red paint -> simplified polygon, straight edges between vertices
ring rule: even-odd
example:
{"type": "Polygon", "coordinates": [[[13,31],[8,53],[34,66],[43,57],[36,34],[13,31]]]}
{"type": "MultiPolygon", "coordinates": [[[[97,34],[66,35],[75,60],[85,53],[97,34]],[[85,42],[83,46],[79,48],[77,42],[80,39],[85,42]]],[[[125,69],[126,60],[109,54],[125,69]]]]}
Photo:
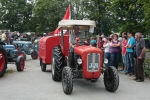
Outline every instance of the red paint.
{"type": "Polygon", "coordinates": [[[0,71],[2,71],[5,65],[5,61],[6,63],[5,58],[5,57],[3,53],[0,51],[0,55],[2,58],[0,60],[0,71]]]}
{"type": "Polygon", "coordinates": [[[21,59],[20,66],[21,70],[23,70],[25,65],[25,63],[23,59],[21,59]]]}
{"type": "Polygon", "coordinates": [[[100,77],[102,70],[102,58],[103,60],[102,56],[103,58],[103,53],[100,49],[90,46],[79,46],[74,48],[74,52],[79,55],[81,55],[82,61],[83,61],[82,64],[83,73],[83,77],[87,79],[94,79],[95,77],[95,79],[100,77]],[[99,53],[100,55],[100,62],[99,60],[100,64],[99,69],[97,72],[88,72],[87,69],[87,57],[88,53],[99,53]]]}
{"type": "Polygon", "coordinates": [[[24,59],[24,55],[21,51],[20,56],[22,56],[24,59]]]}
{"type": "Polygon", "coordinates": [[[64,56],[68,56],[69,44],[69,36],[67,35],[63,36],[64,38],[64,48],[62,48],[61,43],[61,36],[60,36],[52,35],[54,36],[43,37],[40,39],[39,44],[39,57],[38,57],[40,61],[42,58],[42,62],[46,64],[51,64],[52,62],[52,51],[55,46],[60,46],[64,55],[64,56]]]}

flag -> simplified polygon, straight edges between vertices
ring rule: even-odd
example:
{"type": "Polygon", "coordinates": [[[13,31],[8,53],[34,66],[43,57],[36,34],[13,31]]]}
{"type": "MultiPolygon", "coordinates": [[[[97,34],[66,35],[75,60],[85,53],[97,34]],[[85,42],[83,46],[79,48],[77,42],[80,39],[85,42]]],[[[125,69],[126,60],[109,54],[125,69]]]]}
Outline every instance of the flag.
{"type": "MultiPolygon", "coordinates": [[[[69,5],[63,18],[63,20],[70,20],[71,18],[70,9],[70,5],[69,5]]],[[[58,34],[60,31],[58,28],[58,26],[54,32],[54,34],[58,34]]]]}

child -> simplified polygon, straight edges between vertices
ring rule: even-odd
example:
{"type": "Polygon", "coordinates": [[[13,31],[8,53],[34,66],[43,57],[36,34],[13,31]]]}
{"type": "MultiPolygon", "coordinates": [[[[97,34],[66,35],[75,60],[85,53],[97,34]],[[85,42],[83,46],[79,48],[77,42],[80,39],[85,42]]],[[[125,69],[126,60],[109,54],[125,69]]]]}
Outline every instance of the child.
{"type": "Polygon", "coordinates": [[[122,45],[122,56],[124,67],[123,71],[120,72],[122,73],[126,73],[128,71],[127,62],[126,49],[126,47],[124,46],[126,46],[128,41],[127,40],[127,36],[123,36],[122,45]]]}
{"type": "MultiPolygon", "coordinates": [[[[104,58],[107,58],[109,62],[110,54],[110,46],[111,38],[106,38],[104,44],[103,43],[104,53],[104,58]]],[[[109,67],[109,63],[105,66],[108,67],[109,67]]]]}

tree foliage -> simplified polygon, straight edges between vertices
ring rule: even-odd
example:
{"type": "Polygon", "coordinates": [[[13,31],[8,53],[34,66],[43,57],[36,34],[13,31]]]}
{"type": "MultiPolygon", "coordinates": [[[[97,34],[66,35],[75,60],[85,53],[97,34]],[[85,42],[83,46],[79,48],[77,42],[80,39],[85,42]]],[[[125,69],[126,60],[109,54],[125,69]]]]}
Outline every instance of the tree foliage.
{"type": "Polygon", "coordinates": [[[150,13],[150,7],[149,9],[150,1],[148,0],[38,0],[37,4],[28,3],[24,0],[0,0],[0,16],[1,14],[0,23],[0,29],[10,29],[11,31],[18,30],[22,32],[25,31],[47,32],[53,31],[57,28],[58,24],[58,23],[63,17],[68,6],[69,4],[71,7],[71,19],[81,19],[79,20],[86,19],[95,20],[97,25],[95,33],[98,34],[109,34],[113,32],[118,32],[131,31],[134,33],[138,31],[147,34],[147,32],[150,32],[150,17],[149,19],[150,13]]]}
{"type": "Polygon", "coordinates": [[[0,0],[0,13],[1,17],[0,20],[1,26],[0,24],[0,29],[10,29],[12,31],[17,30],[23,32],[25,30],[30,30],[30,29],[27,25],[29,21],[30,23],[30,21],[32,17],[32,11],[33,7],[32,4],[26,3],[26,1],[24,0],[0,0]]]}
{"type": "Polygon", "coordinates": [[[112,4],[111,9],[110,7],[114,20],[114,22],[118,24],[118,30],[119,32],[128,31],[132,31],[134,33],[138,31],[142,31],[144,30],[143,23],[144,25],[143,20],[144,15],[143,6],[142,4],[137,1],[139,0],[111,0],[112,4]]]}

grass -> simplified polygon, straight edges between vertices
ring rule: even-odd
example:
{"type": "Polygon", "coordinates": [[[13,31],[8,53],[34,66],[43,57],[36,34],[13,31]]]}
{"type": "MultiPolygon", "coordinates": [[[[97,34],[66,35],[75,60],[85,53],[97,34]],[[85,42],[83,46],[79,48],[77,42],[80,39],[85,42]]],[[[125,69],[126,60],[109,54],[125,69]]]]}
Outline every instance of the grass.
{"type": "Polygon", "coordinates": [[[10,74],[13,73],[13,70],[11,69],[7,70],[6,69],[6,74],[10,74]]]}

